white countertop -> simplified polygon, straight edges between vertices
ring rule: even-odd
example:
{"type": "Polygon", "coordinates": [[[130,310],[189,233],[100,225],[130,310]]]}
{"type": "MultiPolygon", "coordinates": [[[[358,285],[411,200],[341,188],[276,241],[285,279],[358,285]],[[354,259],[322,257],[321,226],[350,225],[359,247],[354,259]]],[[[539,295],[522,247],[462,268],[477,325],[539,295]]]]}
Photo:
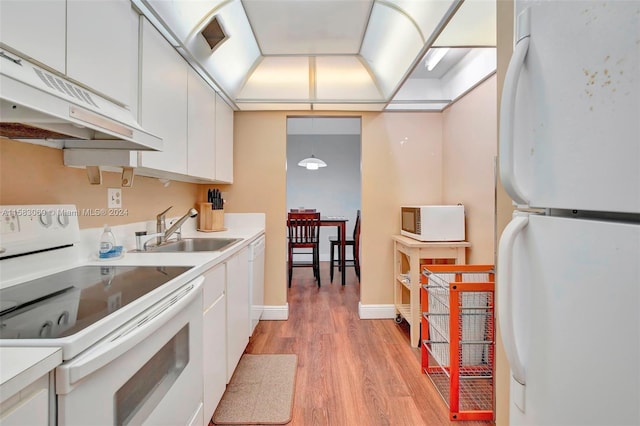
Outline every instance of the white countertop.
{"type": "Polygon", "coordinates": [[[36,380],[57,367],[62,361],[62,351],[58,348],[3,348],[0,348],[0,402],[3,402],[17,393],[36,380]]]}
{"type": "MultiPolygon", "coordinates": [[[[191,266],[193,267],[172,281],[166,288],[167,294],[232,256],[250,244],[265,232],[263,214],[262,221],[248,221],[243,223],[242,214],[238,214],[236,218],[225,219],[228,230],[217,232],[200,232],[189,227],[183,227],[182,238],[241,238],[239,242],[220,252],[159,253],[147,252],[142,253],[127,251],[121,258],[110,260],[98,260],[87,248],[86,242],[99,241],[95,236],[101,233],[100,229],[83,230],[83,246],[80,263],[88,265],[156,266],[191,266]]],[[[46,348],[0,347],[0,393],[2,400],[11,396],[63,362],[61,348],[46,348]]],[[[131,225],[124,225],[120,231],[132,236],[131,225]]],[[[132,239],[128,239],[125,248],[131,250],[132,239]]],[[[118,227],[114,227],[114,231],[118,232],[118,227]]]]}

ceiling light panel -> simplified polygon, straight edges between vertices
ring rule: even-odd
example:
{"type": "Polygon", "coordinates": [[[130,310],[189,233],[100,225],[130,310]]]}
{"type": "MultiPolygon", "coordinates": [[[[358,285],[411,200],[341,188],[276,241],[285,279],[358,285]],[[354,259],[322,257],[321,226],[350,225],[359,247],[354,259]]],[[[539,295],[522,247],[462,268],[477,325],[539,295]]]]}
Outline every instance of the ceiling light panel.
{"type": "Polygon", "coordinates": [[[284,101],[299,100],[309,100],[309,59],[306,57],[265,57],[253,72],[242,89],[238,96],[238,101],[249,100],[262,100],[269,101],[279,99],[284,101]]]}
{"type": "Polygon", "coordinates": [[[307,103],[276,103],[244,102],[235,103],[241,111],[307,111],[311,110],[311,104],[307,103]]]}
{"type": "Polygon", "coordinates": [[[435,41],[434,46],[496,46],[497,41],[496,30],[496,1],[490,0],[465,0],[446,27],[435,41]]]}
{"type": "Polygon", "coordinates": [[[407,80],[393,99],[392,102],[406,102],[442,100],[447,100],[443,87],[442,81],[437,78],[413,78],[407,80]]]}
{"type": "Polygon", "coordinates": [[[200,27],[195,28],[189,39],[184,42],[186,48],[198,63],[200,63],[205,71],[210,74],[214,81],[224,88],[227,94],[233,98],[240,92],[245,78],[261,55],[240,1],[236,0],[226,4],[217,11],[216,16],[228,37],[228,38],[213,51],[200,32],[208,21],[203,21],[200,27]]]}
{"type": "Polygon", "coordinates": [[[313,110],[318,111],[382,111],[386,104],[384,103],[313,103],[313,110]]]}
{"type": "Polygon", "coordinates": [[[474,48],[460,61],[446,74],[442,77],[443,93],[450,99],[457,99],[469,90],[495,72],[497,61],[497,55],[496,48],[474,48]]]}
{"type": "Polygon", "coordinates": [[[391,111],[430,111],[437,112],[441,111],[448,106],[450,102],[430,102],[418,103],[420,102],[412,103],[395,103],[391,102],[384,110],[391,111]]]}
{"type": "Polygon", "coordinates": [[[370,74],[363,64],[357,57],[349,56],[323,56],[315,58],[316,68],[316,98],[319,100],[376,100],[383,101],[382,95],[378,89],[370,74]]]}
{"type": "Polygon", "coordinates": [[[305,55],[330,54],[357,54],[360,46],[373,0],[242,0],[246,12],[263,55],[301,54],[305,55]]]}
{"type": "Polygon", "coordinates": [[[404,75],[424,46],[424,42],[419,31],[407,15],[388,5],[380,3],[375,3],[372,12],[367,31],[362,45],[361,54],[373,72],[385,97],[389,97],[400,82],[404,75]]]}
{"type": "Polygon", "coordinates": [[[446,54],[433,70],[429,71],[426,66],[426,59],[430,54],[433,49],[429,49],[422,61],[420,66],[417,66],[413,71],[410,77],[411,79],[428,78],[440,78],[444,75],[468,53],[471,48],[456,47],[454,48],[450,48],[446,54]]]}
{"type": "Polygon", "coordinates": [[[438,25],[449,9],[456,1],[454,0],[423,0],[419,1],[413,0],[379,0],[393,6],[407,15],[420,30],[425,42],[427,42],[432,33],[437,29],[438,25]]]}

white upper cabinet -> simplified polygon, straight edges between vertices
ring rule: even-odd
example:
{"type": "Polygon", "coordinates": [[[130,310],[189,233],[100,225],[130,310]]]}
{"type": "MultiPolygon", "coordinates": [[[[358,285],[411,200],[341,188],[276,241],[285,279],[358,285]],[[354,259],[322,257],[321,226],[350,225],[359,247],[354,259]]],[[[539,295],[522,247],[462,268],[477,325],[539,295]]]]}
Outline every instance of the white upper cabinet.
{"type": "Polygon", "coordinates": [[[30,1],[18,0],[1,0],[0,5],[0,43],[3,47],[7,46],[27,57],[26,59],[32,59],[61,73],[65,74],[66,12],[66,0],[34,0],[30,1]]]}
{"type": "Polygon", "coordinates": [[[188,126],[187,131],[188,135],[187,154],[187,171],[190,176],[212,180],[216,179],[216,147],[215,143],[216,129],[216,92],[189,66],[188,79],[188,116],[187,120],[188,126]]]}
{"type": "Polygon", "coordinates": [[[133,61],[137,52],[137,25],[138,15],[131,7],[130,0],[89,1],[83,0],[67,0],[67,45],[66,72],[67,76],[124,105],[130,105],[136,100],[132,77],[137,76],[137,64],[133,61]]]}
{"type": "Polygon", "coordinates": [[[183,59],[146,18],[141,18],[142,36],[140,47],[141,55],[141,84],[140,110],[141,126],[163,138],[164,144],[164,152],[141,152],[138,166],[140,174],[194,182],[209,182],[214,181],[231,183],[233,179],[233,111],[220,97],[183,59]]]}
{"type": "Polygon", "coordinates": [[[141,64],[141,81],[140,120],[143,127],[150,132],[163,138],[164,148],[162,152],[141,152],[140,166],[147,168],[168,172],[187,175],[187,91],[188,65],[176,51],[146,19],[142,17],[141,64]]]}
{"type": "Polygon", "coordinates": [[[0,44],[28,59],[33,60],[72,79],[94,91],[121,104],[135,108],[137,100],[135,85],[137,78],[137,14],[131,7],[130,0],[89,1],[83,0],[1,0],[0,5],[0,44]]]}
{"type": "Polygon", "coordinates": [[[215,160],[216,180],[222,182],[229,183],[233,183],[233,109],[216,93],[216,129],[215,127],[216,139],[215,160]]]}

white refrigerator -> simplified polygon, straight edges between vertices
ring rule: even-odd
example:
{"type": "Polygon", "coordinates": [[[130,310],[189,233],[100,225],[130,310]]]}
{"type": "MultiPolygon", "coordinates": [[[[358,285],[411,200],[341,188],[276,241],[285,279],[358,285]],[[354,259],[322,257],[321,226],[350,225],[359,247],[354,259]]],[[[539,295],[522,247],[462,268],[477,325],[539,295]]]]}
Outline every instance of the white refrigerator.
{"type": "Polygon", "coordinates": [[[515,46],[504,83],[500,117],[500,179],[518,209],[500,238],[497,266],[498,321],[510,366],[510,425],[640,425],[640,1],[516,1],[515,46]]]}

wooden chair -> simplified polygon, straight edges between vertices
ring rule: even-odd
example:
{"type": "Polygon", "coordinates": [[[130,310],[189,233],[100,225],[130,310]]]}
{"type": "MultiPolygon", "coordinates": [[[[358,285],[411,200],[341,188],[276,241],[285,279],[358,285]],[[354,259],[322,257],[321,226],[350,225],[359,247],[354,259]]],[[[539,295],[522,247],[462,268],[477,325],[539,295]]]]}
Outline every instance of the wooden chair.
{"type": "Polygon", "coordinates": [[[300,213],[290,212],[288,215],[287,225],[288,231],[288,286],[291,288],[293,267],[312,267],[314,272],[314,277],[316,278],[318,287],[321,285],[320,276],[319,247],[320,213],[300,213]],[[294,262],[293,259],[296,249],[308,249],[312,248],[312,262],[294,262]]]}
{"type": "MultiPolygon", "coordinates": [[[[359,246],[360,228],[360,217],[361,213],[358,209],[352,238],[345,238],[345,245],[352,247],[353,259],[352,261],[345,261],[345,266],[354,266],[358,280],[360,280],[359,246]]],[[[340,272],[341,271],[340,250],[338,250],[338,255],[336,259],[334,259],[334,254],[335,248],[340,246],[340,241],[339,237],[332,236],[329,239],[331,247],[330,248],[330,280],[333,281],[334,270],[334,266],[338,266],[340,272]]]]}

